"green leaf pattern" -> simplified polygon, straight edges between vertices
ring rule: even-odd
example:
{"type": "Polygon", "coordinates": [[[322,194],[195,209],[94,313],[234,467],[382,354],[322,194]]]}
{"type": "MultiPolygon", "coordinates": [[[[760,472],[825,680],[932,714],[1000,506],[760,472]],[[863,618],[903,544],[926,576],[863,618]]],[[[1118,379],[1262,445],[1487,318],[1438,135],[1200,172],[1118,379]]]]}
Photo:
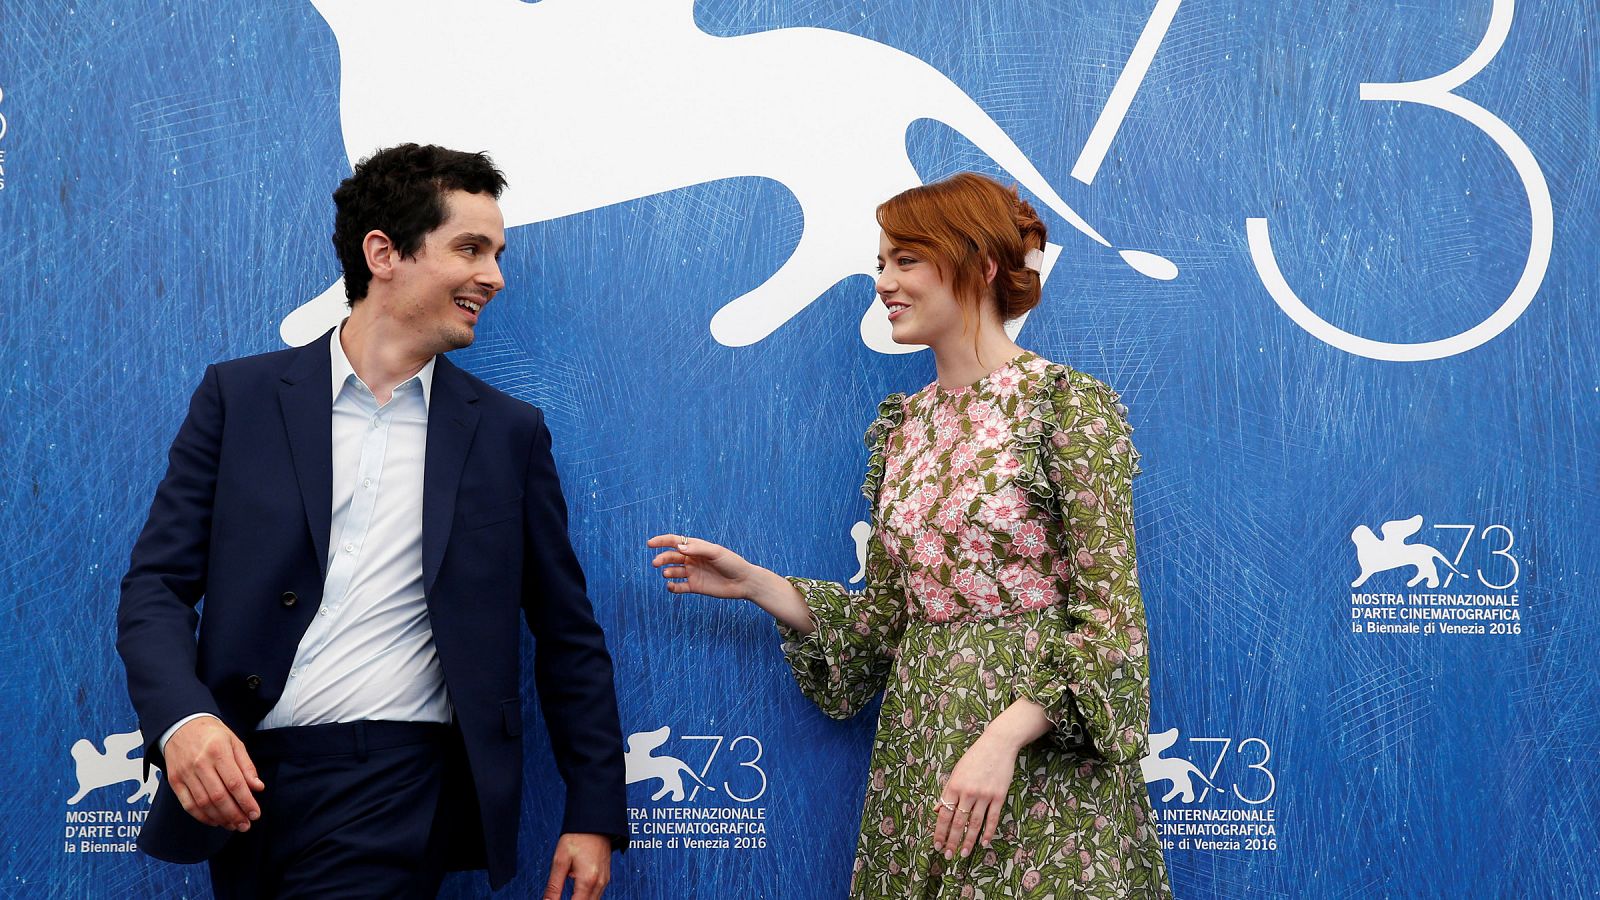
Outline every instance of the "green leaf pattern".
{"type": "Polygon", "coordinates": [[[808,636],[780,626],[786,654],[802,691],[832,717],[849,718],[884,690],[850,895],[861,898],[1164,898],[1171,897],[1139,761],[1146,751],[1149,710],[1147,640],[1135,560],[1130,484],[1139,467],[1117,394],[1090,376],[1025,353],[971,387],[949,391],[936,383],[913,395],[886,398],[866,436],[871,455],[863,489],[874,506],[874,529],[867,548],[867,587],[855,593],[836,583],[795,578],[818,627],[808,636]],[[993,846],[949,862],[931,846],[938,797],[951,769],[987,724],[1020,697],[1042,705],[1055,728],[1022,751],[993,846]]]}

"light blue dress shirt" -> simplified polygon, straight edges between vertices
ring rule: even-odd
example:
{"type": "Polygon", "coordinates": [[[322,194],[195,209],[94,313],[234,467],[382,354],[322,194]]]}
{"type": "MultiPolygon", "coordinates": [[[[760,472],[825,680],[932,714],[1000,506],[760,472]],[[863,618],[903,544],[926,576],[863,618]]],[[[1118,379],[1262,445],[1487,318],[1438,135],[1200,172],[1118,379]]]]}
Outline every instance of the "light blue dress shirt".
{"type": "MultiPolygon", "coordinates": [[[[257,727],[261,729],[361,720],[449,722],[453,714],[437,655],[422,583],[422,518],[428,411],[435,360],[430,360],[416,375],[396,387],[389,401],[381,405],[355,372],[341,346],[342,324],[330,341],[332,408],[332,509],[328,565],[321,606],[300,641],[283,695],[257,727]]],[[[182,719],[163,735],[162,747],[177,729],[197,716],[182,719]]]]}

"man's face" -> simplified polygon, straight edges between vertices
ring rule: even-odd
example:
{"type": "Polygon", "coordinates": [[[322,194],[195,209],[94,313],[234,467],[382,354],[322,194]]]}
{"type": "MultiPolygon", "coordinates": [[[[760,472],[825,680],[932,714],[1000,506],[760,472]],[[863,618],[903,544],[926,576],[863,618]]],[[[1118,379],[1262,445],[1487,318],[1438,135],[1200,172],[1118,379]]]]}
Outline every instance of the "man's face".
{"type": "Polygon", "coordinates": [[[475,339],[475,328],[483,309],[504,285],[498,259],[505,248],[503,216],[496,200],[489,195],[450,190],[443,198],[446,214],[443,222],[425,236],[422,246],[412,258],[399,260],[392,285],[391,315],[415,337],[418,350],[430,354],[468,347],[475,339]]]}

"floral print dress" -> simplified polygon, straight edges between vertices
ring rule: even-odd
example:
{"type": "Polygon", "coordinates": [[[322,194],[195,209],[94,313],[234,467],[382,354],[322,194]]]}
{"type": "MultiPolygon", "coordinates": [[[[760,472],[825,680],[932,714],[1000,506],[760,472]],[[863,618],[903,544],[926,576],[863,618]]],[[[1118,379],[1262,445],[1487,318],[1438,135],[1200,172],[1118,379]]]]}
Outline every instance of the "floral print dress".
{"type": "Polygon", "coordinates": [[[874,505],[865,592],[847,592],[840,584],[795,578],[818,626],[809,636],[780,626],[786,656],[803,691],[832,717],[851,717],[884,690],[850,895],[865,898],[1167,898],[1170,893],[1139,761],[1146,751],[1149,705],[1145,618],[1134,563],[1130,484],[1138,461],[1116,394],[1092,377],[1025,353],[970,387],[952,390],[933,384],[911,396],[891,395],[865,437],[871,453],[864,491],[874,505]],[[1044,707],[1054,730],[1022,750],[992,847],[949,861],[932,844],[941,785],[987,723],[1021,697],[1044,707]]]}

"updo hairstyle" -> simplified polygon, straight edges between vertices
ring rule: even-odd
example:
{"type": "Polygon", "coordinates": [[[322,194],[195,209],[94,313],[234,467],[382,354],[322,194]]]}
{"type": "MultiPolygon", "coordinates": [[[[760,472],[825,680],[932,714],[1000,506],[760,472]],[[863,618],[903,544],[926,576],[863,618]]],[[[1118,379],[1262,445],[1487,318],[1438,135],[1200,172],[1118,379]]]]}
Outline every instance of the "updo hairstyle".
{"type": "Polygon", "coordinates": [[[1017,190],[975,173],[962,173],[902,192],[877,207],[877,221],[893,245],[933,261],[941,276],[951,283],[956,297],[964,305],[976,309],[981,300],[991,295],[1002,321],[1010,321],[1038,305],[1042,289],[1040,274],[1026,267],[1023,260],[1029,250],[1043,250],[1048,230],[1029,203],[1019,197],[1017,190]],[[997,270],[992,284],[986,284],[986,260],[994,259],[997,270]]]}

